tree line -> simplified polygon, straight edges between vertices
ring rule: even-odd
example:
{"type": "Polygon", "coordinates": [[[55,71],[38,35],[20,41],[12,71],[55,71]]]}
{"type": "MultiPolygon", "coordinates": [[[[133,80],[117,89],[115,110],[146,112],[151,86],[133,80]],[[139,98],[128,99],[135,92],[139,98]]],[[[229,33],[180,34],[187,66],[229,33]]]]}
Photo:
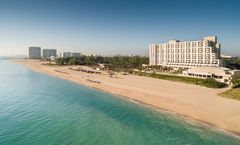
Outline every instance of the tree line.
{"type": "Polygon", "coordinates": [[[89,55],[91,56],[84,55],[79,56],[81,57],[74,57],[58,58],[55,62],[59,65],[89,65],[104,64],[110,67],[115,68],[123,68],[127,69],[140,68],[142,67],[142,64],[148,64],[149,62],[149,61],[148,57],[144,56],[97,56],[89,55]]]}

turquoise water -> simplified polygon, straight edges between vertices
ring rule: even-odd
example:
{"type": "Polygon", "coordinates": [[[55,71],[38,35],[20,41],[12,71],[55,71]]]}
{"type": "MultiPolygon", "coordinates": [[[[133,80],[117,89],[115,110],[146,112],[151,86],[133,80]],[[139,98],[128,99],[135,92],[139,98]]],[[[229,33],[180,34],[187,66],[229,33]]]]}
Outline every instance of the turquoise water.
{"type": "Polygon", "coordinates": [[[214,130],[194,124],[187,123],[173,116],[166,113],[160,113],[153,110],[111,95],[97,90],[92,89],[66,81],[57,78],[34,72],[21,65],[4,60],[0,60],[0,145],[239,145],[240,141],[238,139],[214,130]]]}

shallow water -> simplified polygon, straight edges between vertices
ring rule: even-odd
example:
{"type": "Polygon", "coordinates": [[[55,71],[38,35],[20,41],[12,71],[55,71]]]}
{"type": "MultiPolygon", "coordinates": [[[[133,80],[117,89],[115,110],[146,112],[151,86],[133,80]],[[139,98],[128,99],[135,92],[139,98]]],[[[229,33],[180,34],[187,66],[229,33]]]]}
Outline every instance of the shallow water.
{"type": "Polygon", "coordinates": [[[169,114],[165,113],[160,113],[149,108],[100,91],[76,84],[60,79],[39,73],[34,72],[22,65],[4,60],[0,60],[0,145],[240,145],[240,140],[236,138],[218,131],[196,124],[188,123],[169,114]]]}

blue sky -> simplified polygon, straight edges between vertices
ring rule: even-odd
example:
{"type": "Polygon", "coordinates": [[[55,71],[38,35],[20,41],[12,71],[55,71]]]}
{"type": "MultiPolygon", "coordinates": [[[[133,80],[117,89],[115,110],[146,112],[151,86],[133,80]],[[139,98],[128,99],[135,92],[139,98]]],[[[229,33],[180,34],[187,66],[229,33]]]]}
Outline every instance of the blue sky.
{"type": "Polygon", "coordinates": [[[10,55],[27,54],[27,50],[28,46],[40,46],[44,48],[56,48],[60,51],[79,51],[85,54],[101,54],[105,55],[112,54],[132,54],[147,55],[148,51],[148,45],[151,43],[163,43],[170,39],[191,40],[198,40],[208,35],[217,35],[220,43],[222,44],[222,52],[226,54],[240,55],[240,28],[240,1],[234,0],[140,0],[0,0],[0,55],[10,55]]]}

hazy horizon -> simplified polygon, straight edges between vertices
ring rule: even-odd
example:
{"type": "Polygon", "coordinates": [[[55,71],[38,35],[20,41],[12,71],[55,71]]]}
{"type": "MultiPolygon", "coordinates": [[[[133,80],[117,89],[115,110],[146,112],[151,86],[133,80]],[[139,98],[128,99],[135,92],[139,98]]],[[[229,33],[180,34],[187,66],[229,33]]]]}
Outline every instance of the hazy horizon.
{"type": "Polygon", "coordinates": [[[219,42],[222,46],[222,54],[240,56],[239,46],[240,38],[238,35],[240,32],[239,28],[240,22],[239,18],[240,11],[238,8],[240,2],[224,0],[219,1],[215,0],[210,1],[204,0],[184,0],[180,1],[154,0],[149,1],[145,0],[134,1],[124,0],[106,0],[102,1],[98,0],[53,0],[49,1],[45,0],[40,1],[34,0],[24,0],[20,1],[16,0],[1,0],[0,11],[1,20],[0,27],[1,34],[0,37],[1,42],[0,47],[0,56],[4,56],[27,55],[29,46],[39,46],[43,48],[53,48],[58,49],[58,52],[69,51],[80,52],[84,54],[115,55],[115,54],[128,55],[148,55],[148,47],[150,43],[164,43],[171,39],[186,40],[199,40],[208,35],[217,35],[219,42]]]}

